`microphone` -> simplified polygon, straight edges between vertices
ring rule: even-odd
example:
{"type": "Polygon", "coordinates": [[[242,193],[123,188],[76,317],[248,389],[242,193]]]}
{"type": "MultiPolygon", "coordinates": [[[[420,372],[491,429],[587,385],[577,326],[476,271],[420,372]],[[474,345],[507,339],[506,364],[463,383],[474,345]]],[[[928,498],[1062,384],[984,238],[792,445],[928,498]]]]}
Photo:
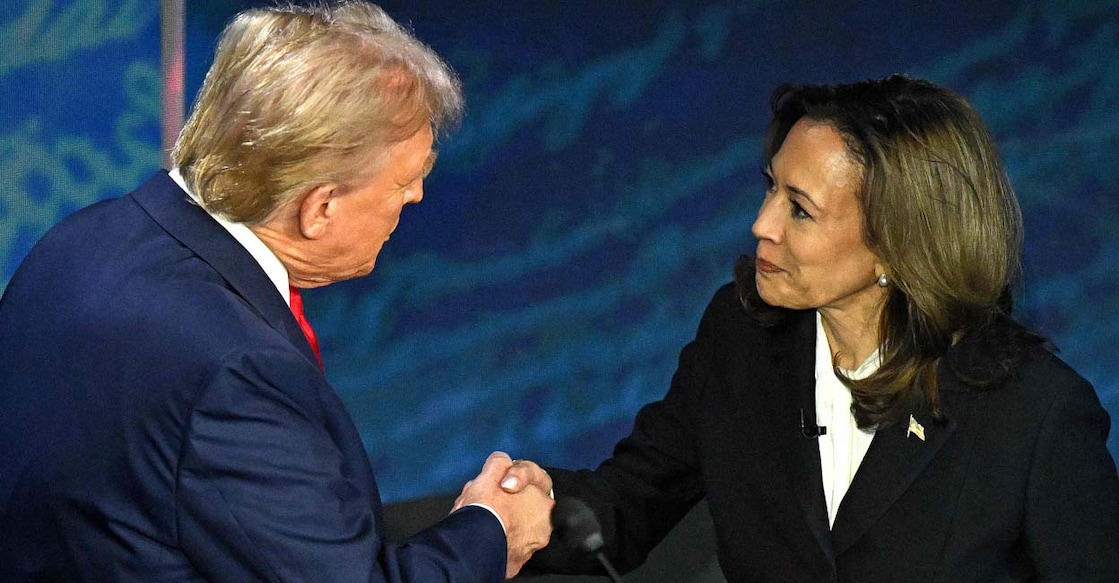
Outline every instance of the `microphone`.
{"type": "Polygon", "coordinates": [[[588,553],[593,553],[613,583],[621,583],[621,578],[601,550],[605,543],[599,521],[591,508],[584,502],[576,497],[557,497],[551,514],[554,531],[553,536],[565,546],[588,553]]]}
{"type": "Polygon", "coordinates": [[[827,430],[826,426],[816,425],[815,423],[807,424],[805,416],[805,411],[802,407],[800,410],[800,422],[802,435],[807,439],[814,439],[826,434],[827,430]]]}

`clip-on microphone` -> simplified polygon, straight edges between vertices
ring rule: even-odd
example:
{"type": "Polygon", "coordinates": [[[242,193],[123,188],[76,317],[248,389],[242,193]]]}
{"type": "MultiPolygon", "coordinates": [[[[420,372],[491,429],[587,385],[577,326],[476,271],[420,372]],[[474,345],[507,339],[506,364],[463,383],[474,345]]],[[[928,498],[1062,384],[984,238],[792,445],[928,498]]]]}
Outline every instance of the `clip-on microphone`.
{"type": "Polygon", "coordinates": [[[800,417],[801,431],[803,436],[808,439],[814,439],[826,434],[827,430],[826,426],[821,426],[814,423],[808,425],[806,422],[804,408],[800,409],[800,417]]]}

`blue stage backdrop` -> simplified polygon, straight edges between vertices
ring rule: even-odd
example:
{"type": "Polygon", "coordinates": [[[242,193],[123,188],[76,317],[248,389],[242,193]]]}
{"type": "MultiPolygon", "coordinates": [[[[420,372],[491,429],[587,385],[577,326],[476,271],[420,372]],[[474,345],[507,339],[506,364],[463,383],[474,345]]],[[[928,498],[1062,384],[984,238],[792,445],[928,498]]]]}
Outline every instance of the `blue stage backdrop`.
{"type": "MultiPolygon", "coordinates": [[[[735,257],[754,248],[749,229],[762,195],[759,164],[769,93],[780,82],[841,82],[905,71],[948,85],[972,99],[995,133],[1027,218],[1026,280],[1017,313],[1050,337],[1068,362],[1091,381],[1114,419],[1119,419],[1119,196],[1119,13],[1111,2],[928,2],[921,8],[884,0],[835,2],[510,2],[485,4],[429,0],[382,4],[447,59],[463,78],[468,107],[464,125],[444,143],[422,205],[409,208],[371,277],[306,293],[310,314],[323,342],[328,376],[351,410],[389,501],[456,490],[495,448],[556,465],[594,465],[629,428],[636,409],[665,393],[680,348],[690,339],[711,293],[730,278],[735,257]]],[[[0,287],[44,229],[80,206],[128,191],[159,166],[158,11],[150,0],[17,0],[0,8],[0,287]]],[[[235,10],[260,2],[187,1],[187,103],[200,84],[219,31],[235,10]]],[[[1112,431],[1111,452],[1119,456],[1119,431],[1112,431]]]]}

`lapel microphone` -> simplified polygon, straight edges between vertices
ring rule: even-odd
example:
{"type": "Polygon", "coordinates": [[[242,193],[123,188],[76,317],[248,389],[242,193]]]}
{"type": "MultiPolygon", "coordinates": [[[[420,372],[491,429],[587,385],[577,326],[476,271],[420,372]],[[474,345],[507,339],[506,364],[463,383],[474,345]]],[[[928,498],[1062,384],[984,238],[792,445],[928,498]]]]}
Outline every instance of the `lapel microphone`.
{"type": "Polygon", "coordinates": [[[814,439],[826,434],[827,430],[826,426],[817,425],[814,421],[810,424],[806,422],[805,411],[802,407],[800,410],[800,420],[801,432],[804,438],[809,439],[814,439]]]}

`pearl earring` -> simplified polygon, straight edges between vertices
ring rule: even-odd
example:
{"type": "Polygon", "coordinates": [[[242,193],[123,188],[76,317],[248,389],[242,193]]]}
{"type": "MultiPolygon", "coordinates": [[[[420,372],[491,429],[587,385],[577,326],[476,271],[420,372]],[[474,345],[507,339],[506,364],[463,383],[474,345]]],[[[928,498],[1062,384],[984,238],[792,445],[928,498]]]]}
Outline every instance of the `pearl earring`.
{"type": "Polygon", "coordinates": [[[886,287],[890,284],[886,274],[884,273],[878,277],[877,282],[878,287],[886,287]]]}

